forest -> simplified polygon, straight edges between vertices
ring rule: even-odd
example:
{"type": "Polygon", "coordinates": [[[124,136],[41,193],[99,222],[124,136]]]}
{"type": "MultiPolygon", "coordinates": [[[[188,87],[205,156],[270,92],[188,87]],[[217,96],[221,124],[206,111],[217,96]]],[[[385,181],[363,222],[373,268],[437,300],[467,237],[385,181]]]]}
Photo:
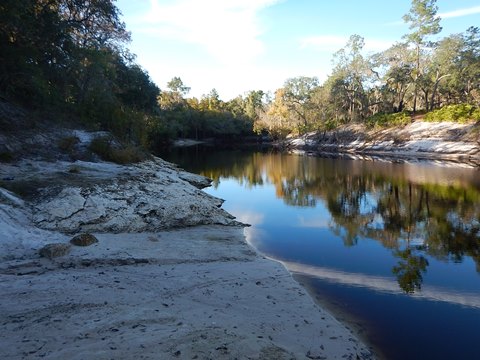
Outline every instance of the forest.
{"type": "Polygon", "coordinates": [[[288,79],[273,94],[255,89],[228,101],[221,100],[215,88],[200,98],[188,97],[189,88],[180,77],[174,77],[163,90],[157,86],[128,50],[130,35],[113,0],[3,0],[0,4],[0,97],[43,113],[54,113],[58,121],[74,120],[90,128],[110,131],[122,140],[150,149],[158,148],[173,138],[214,138],[233,141],[260,134],[275,138],[282,138],[289,134],[297,135],[312,131],[330,130],[351,122],[363,123],[368,126],[394,126],[409,123],[413,115],[420,114],[427,120],[480,121],[480,27],[470,26],[462,33],[439,38],[442,29],[436,0],[412,0],[410,11],[403,18],[410,31],[388,49],[379,53],[366,55],[363,37],[353,34],[346,45],[333,55],[334,68],[323,84],[315,77],[300,76],[288,79]]]}

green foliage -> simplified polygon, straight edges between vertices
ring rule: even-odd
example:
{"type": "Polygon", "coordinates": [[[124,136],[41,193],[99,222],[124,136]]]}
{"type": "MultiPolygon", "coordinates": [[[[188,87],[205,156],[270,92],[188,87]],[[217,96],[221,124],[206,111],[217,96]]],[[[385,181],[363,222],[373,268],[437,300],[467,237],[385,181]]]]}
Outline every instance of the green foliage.
{"type": "Polygon", "coordinates": [[[480,108],[474,106],[469,104],[460,104],[456,105],[448,105],[437,110],[432,111],[426,114],[424,120],[433,122],[442,121],[450,121],[454,122],[465,123],[475,121],[480,121],[480,108]]]}
{"type": "Polygon", "coordinates": [[[164,119],[154,118],[147,122],[147,148],[152,150],[157,151],[163,148],[168,145],[171,139],[175,138],[176,131],[169,126],[164,119]]]}
{"type": "Polygon", "coordinates": [[[394,255],[399,258],[398,264],[392,268],[392,272],[397,278],[399,285],[405,293],[412,294],[417,290],[421,290],[421,286],[423,281],[423,276],[429,264],[427,259],[423,256],[414,254],[410,248],[394,251],[394,255]]]}
{"type": "MultiPolygon", "coordinates": [[[[72,121],[79,120],[92,129],[101,129],[111,131],[120,138],[142,145],[147,137],[145,119],[158,111],[157,98],[159,90],[144,70],[133,61],[134,57],[123,48],[130,37],[113,0],[98,0],[94,1],[80,0],[27,0],[21,1],[5,0],[0,3],[0,93],[30,107],[58,113],[68,113],[72,121]]],[[[66,140],[58,145],[68,152],[73,145],[66,140]]]]}
{"type": "Polygon", "coordinates": [[[113,139],[108,137],[98,137],[93,139],[89,147],[90,150],[99,156],[102,160],[114,162],[120,164],[125,164],[136,163],[144,160],[148,158],[147,154],[140,148],[129,144],[125,146],[121,146],[114,143],[113,139]]]}
{"type": "Polygon", "coordinates": [[[427,36],[437,34],[441,31],[440,18],[437,16],[438,6],[436,6],[436,0],[412,0],[412,5],[408,13],[402,17],[404,21],[409,24],[409,28],[413,31],[411,33],[405,36],[409,41],[415,44],[423,44],[427,36]]]}
{"type": "Polygon", "coordinates": [[[129,107],[139,111],[149,112],[154,111],[157,107],[157,97],[160,90],[152,81],[147,73],[138,65],[134,63],[126,63],[125,60],[120,57],[116,57],[115,62],[115,67],[116,71],[115,78],[116,85],[113,89],[116,96],[121,103],[129,107]]]}
{"type": "Polygon", "coordinates": [[[296,130],[302,133],[309,131],[314,117],[314,105],[312,98],[319,84],[317,77],[308,77],[303,76],[299,77],[293,78],[287,80],[284,85],[283,99],[283,103],[291,112],[290,120],[296,123],[296,130]]]}
{"type": "Polygon", "coordinates": [[[332,130],[336,128],[340,125],[339,122],[333,119],[328,119],[324,124],[325,131],[326,130],[332,130]]]}
{"type": "Polygon", "coordinates": [[[369,127],[373,128],[374,127],[384,127],[403,126],[409,124],[411,121],[411,117],[409,113],[404,111],[404,112],[389,114],[379,113],[369,117],[365,120],[365,124],[369,127]]]}
{"type": "Polygon", "coordinates": [[[176,92],[182,95],[186,95],[190,90],[190,87],[185,86],[185,84],[183,84],[183,82],[180,77],[173,77],[171,81],[167,83],[167,87],[172,90],[170,91],[176,92]]]}

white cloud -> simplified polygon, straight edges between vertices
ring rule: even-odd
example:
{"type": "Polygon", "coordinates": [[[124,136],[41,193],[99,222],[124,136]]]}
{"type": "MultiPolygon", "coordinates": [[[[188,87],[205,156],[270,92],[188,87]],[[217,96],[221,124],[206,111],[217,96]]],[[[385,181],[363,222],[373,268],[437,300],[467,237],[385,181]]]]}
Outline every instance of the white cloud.
{"type": "MultiPolygon", "coordinates": [[[[302,38],[300,41],[300,46],[302,49],[306,49],[310,48],[318,51],[331,52],[335,52],[339,50],[345,46],[349,40],[349,36],[325,35],[318,36],[313,36],[302,38]]],[[[365,44],[364,49],[367,51],[380,51],[385,50],[391,46],[395,42],[385,40],[375,39],[371,39],[365,38],[365,44]]]]}
{"type": "Polygon", "coordinates": [[[307,219],[302,216],[299,216],[299,225],[300,227],[309,228],[323,228],[325,229],[330,227],[330,223],[332,221],[328,218],[323,217],[313,218],[307,219]]]}
{"type": "MultiPolygon", "coordinates": [[[[450,11],[446,12],[439,13],[436,15],[442,19],[455,18],[473,15],[478,14],[480,14],[480,6],[475,6],[473,7],[467,8],[450,11]]],[[[401,20],[397,20],[397,21],[390,22],[384,25],[391,26],[402,26],[406,25],[405,21],[401,20]]]]}
{"type": "Polygon", "coordinates": [[[456,10],[448,12],[438,14],[439,17],[443,19],[452,18],[462,17],[476,14],[480,14],[480,6],[476,6],[474,7],[456,10]]]}
{"type": "Polygon", "coordinates": [[[179,76],[186,85],[192,88],[188,96],[199,97],[210,92],[214,88],[219,92],[221,99],[226,101],[251,90],[256,90],[273,91],[282,86],[284,80],[290,76],[289,69],[282,69],[252,65],[247,68],[241,67],[236,68],[229,66],[216,66],[209,64],[190,63],[190,65],[180,64],[176,64],[168,59],[164,59],[160,57],[139,55],[137,60],[148,70],[150,75],[162,90],[174,76],[179,76]]]}
{"type": "MultiPolygon", "coordinates": [[[[402,293],[397,282],[390,278],[357,273],[351,273],[328,268],[292,262],[282,261],[288,270],[292,272],[304,274],[324,280],[339,284],[365,288],[381,292],[396,294],[402,293]]],[[[416,298],[429,300],[446,302],[476,308],[480,308],[480,299],[476,293],[471,293],[459,291],[452,292],[445,288],[441,288],[434,286],[424,285],[421,290],[409,295],[416,298]]]]}
{"type": "Polygon", "coordinates": [[[260,225],[264,222],[265,214],[249,210],[244,209],[240,209],[236,208],[238,209],[232,209],[231,212],[234,213],[238,221],[251,225],[260,225]]]}
{"type": "Polygon", "coordinates": [[[136,32],[146,33],[167,40],[172,40],[199,45],[205,48],[215,60],[223,64],[241,64],[250,63],[264,51],[264,45],[259,37],[262,33],[262,28],[257,15],[259,10],[279,2],[279,0],[179,0],[165,4],[157,0],[150,0],[150,8],[147,14],[137,19],[136,32]]]}

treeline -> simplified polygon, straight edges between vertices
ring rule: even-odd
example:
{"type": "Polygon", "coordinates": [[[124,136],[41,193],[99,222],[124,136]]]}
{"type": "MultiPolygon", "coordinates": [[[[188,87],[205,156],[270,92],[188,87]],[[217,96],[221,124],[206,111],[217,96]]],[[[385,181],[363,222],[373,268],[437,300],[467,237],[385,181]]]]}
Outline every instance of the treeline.
{"type": "Polygon", "coordinates": [[[334,70],[322,85],[316,77],[298,77],[290,79],[272,95],[259,90],[249,92],[229,101],[222,101],[215,89],[200,98],[187,98],[189,88],[177,77],[173,78],[162,91],[154,84],[145,70],[135,63],[135,57],[125,49],[130,37],[118,9],[112,0],[3,0],[0,4],[0,96],[18,101],[31,107],[63,113],[93,128],[111,131],[122,139],[149,148],[155,148],[173,138],[182,137],[199,138],[218,138],[231,141],[255,134],[269,134],[274,137],[282,137],[290,133],[300,134],[307,131],[331,129],[348,122],[364,122],[370,125],[410,122],[410,112],[429,111],[450,104],[463,104],[458,108],[440,113],[448,118],[452,111],[457,119],[480,119],[480,28],[471,26],[464,33],[451,35],[436,42],[432,41],[441,29],[435,0],[413,0],[411,10],[403,17],[411,30],[400,42],[383,52],[367,56],[364,52],[364,39],[358,35],[351,36],[347,44],[334,55],[334,70]]]}
{"type": "Polygon", "coordinates": [[[274,134],[281,136],[292,132],[301,133],[312,130],[334,128],[340,124],[351,122],[365,122],[369,125],[392,125],[410,122],[410,113],[426,112],[453,104],[459,105],[435,114],[441,120],[480,120],[480,28],[471,26],[463,33],[451,35],[437,41],[432,40],[441,30],[440,21],[435,0],[413,0],[410,11],[402,18],[409,26],[410,32],[401,40],[385,51],[368,56],[364,54],[364,39],[358,35],[352,35],[345,47],[335,53],[333,71],[323,84],[319,84],[318,79],[314,77],[298,77],[287,80],[282,88],[277,90],[271,103],[265,105],[264,111],[259,114],[256,124],[256,129],[265,129],[274,134]]]}
{"type": "Polygon", "coordinates": [[[0,96],[46,112],[51,111],[56,117],[62,114],[74,121],[80,121],[91,128],[110,131],[122,139],[152,149],[172,138],[188,136],[198,138],[212,137],[233,138],[252,134],[254,115],[264,93],[252,91],[246,98],[240,97],[228,102],[221,101],[215,90],[200,99],[185,99],[188,89],[179,78],[174,78],[163,92],[154,84],[145,70],[135,63],[135,57],[125,48],[131,38],[121,19],[121,14],[112,0],[3,0],[0,4],[0,96]]]}
{"type": "Polygon", "coordinates": [[[180,77],[175,77],[167,84],[168,90],[162,91],[158,99],[162,118],[166,120],[168,137],[185,137],[199,139],[211,137],[227,140],[233,140],[253,135],[253,126],[258,113],[264,108],[263,100],[265,95],[263,91],[251,91],[244,96],[239,96],[227,102],[222,101],[215,89],[200,98],[184,98],[190,89],[184,85],[180,77]]]}
{"type": "Polygon", "coordinates": [[[154,113],[157,106],[158,87],[152,82],[147,73],[134,62],[134,57],[124,48],[129,39],[129,34],[120,18],[119,11],[110,0],[3,0],[0,5],[0,90],[4,97],[17,100],[30,107],[54,110],[82,120],[85,124],[101,129],[111,130],[126,139],[144,140],[147,118],[154,113]]]}
{"type": "Polygon", "coordinates": [[[170,91],[162,92],[160,102],[164,115],[171,118],[169,130],[171,136],[201,137],[218,135],[222,133],[230,136],[242,136],[251,132],[268,134],[276,139],[291,134],[302,134],[309,131],[334,129],[342,124],[360,122],[370,126],[382,126],[403,125],[411,122],[412,114],[427,113],[424,120],[480,121],[480,28],[471,26],[463,33],[453,35],[432,41],[442,30],[435,0],[413,0],[410,12],[403,17],[410,30],[401,40],[383,52],[365,55],[365,41],[360,35],[352,35],[345,46],[334,54],[334,68],[325,82],[321,85],[318,78],[301,76],[286,80],[283,87],[270,94],[255,90],[228,102],[220,101],[215,90],[201,98],[185,98],[189,89],[185,87],[179,78],[174,78],[169,85],[170,91]]]}

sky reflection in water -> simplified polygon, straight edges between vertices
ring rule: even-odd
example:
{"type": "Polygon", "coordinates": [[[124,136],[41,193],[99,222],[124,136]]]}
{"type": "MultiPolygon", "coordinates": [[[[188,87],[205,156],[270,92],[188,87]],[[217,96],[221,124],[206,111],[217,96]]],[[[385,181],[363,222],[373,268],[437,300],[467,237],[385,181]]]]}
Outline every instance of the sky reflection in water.
{"type": "Polygon", "coordinates": [[[414,165],[327,159],[266,153],[233,151],[217,152],[196,149],[196,153],[171,153],[169,159],[190,170],[212,178],[215,186],[205,191],[226,200],[224,208],[252,227],[246,229],[247,240],[267,256],[280,260],[328,304],[359,321],[366,330],[369,339],[388,359],[461,358],[475,358],[478,327],[480,321],[480,178],[477,170],[452,168],[423,164],[414,165]],[[439,319],[452,319],[440,327],[439,319]],[[398,316],[391,319],[392,311],[398,316]]]}

